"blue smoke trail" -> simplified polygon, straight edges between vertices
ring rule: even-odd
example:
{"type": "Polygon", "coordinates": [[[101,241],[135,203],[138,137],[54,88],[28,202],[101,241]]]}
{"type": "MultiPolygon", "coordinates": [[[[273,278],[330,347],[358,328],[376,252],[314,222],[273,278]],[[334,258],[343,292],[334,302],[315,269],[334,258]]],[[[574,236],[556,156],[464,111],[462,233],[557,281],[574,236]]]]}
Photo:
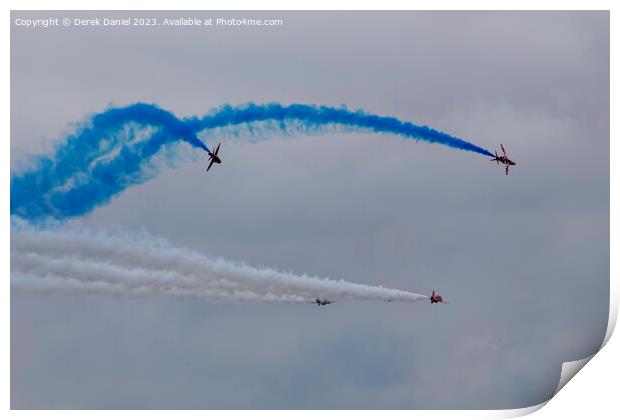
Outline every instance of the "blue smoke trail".
{"type": "Polygon", "coordinates": [[[194,132],[233,125],[258,123],[272,120],[280,122],[295,121],[302,121],[308,128],[332,125],[339,125],[368,130],[376,133],[397,135],[433,143],[439,143],[454,148],[474,152],[493,157],[490,152],[476,145],[425,126],[420,126],[391,117],[387,117],[370,114],[360,111],[353,112],[343,108],[297,104],[286,106],[279,104],[271,104],[263,105],[250,104],[240,107],[234,107],[227,105],[200,119],[192,118],[185,120],[194,132]]]}
{"type": "Polygon", "coordinates": [[[161,148],[173,140],[184,140],[193,146],[211,152],[187,125],[172,114],[153,105],[138,103],[124,108],[113,108],[96,115],[79,130],[57,145],[54,157],[43,156],[35,158],[35,169],[11,177],[11,214],[33,221],[48,218],[63,219],[87,214],[96,207],[105,203],[131,185],[140,184],[154,176],[153,172],[146,171],[145,165],[161,148]],[[157,132],[147,140],[134,145],[125,144],[118,132],[129,123],[144,127],[155,127],[157,132]],[[100,159],[113,152],[114,157],[104,160],[100,159]]]}
{"type": "Polygon", "coordinates": [[[197,137],[198,133],[216,129],[231,129],[242,126],[249,129],[251,135],[254,129],[276,134],[288,134],[296,127],[310,133],[326,130],[363,130],[384,134],[391,134],[491,156],[490,152],[471,143],[425,126],[420,126],[393,118],[339,108],[299,104],[285,106],[278,104],[233,106],[226,105],[200,118],[195,117],[180,120],[173,114],[154,105],[138,103],[122,108],[112,108],[94,116],[80,127],[77,132],[57,144],[53,156],[39,156],[34,159],[34,168],[20,173],[11,173],[11,214],[30,221],[39,221],[50,218],[60,220],[83,215],[106,203],[130,186],[143,183],[157,174],[158,168],[152,164],[152,159],[165,148],[182,141],[210,153],[209,148],[197,137]]]}

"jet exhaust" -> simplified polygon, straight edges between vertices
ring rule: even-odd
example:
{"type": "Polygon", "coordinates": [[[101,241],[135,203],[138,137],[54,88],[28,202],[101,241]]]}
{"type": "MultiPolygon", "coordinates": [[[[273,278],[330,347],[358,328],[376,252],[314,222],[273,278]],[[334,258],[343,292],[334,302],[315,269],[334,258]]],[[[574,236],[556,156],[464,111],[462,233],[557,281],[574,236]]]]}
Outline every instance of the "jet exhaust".
{"type": "Polygon", "coordinates": [[[81,293],[100,294],[125,298],[143,298],[163,296],[212,300],[236,300],[260,302],[314,303],[319,298],[335,301],[362,300],[416,302],[429,300],[428,296],[400,290],[305,275],[298,275],[267,268],[255,268],[245,264],[209,257],[192,250],[170,246],[165,240],[146,234],[116,233],[80,227],[35,227],[25,222],[13,220],[11,232],[11,290],[34,293],[81,293]]]}

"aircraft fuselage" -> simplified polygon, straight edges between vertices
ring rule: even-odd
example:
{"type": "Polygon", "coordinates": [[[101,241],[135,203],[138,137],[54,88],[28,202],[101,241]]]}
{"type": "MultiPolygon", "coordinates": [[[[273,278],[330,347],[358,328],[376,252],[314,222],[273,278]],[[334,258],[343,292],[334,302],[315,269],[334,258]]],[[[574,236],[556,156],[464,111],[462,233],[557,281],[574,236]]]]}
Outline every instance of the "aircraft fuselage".
{"type": "Polygon", "coordinates": [[[506,165],[516,165],[516,163],[508,158],[502,156],[498,156],[500,157],[497,157],[497,160],[502,163],[506,165]]]}

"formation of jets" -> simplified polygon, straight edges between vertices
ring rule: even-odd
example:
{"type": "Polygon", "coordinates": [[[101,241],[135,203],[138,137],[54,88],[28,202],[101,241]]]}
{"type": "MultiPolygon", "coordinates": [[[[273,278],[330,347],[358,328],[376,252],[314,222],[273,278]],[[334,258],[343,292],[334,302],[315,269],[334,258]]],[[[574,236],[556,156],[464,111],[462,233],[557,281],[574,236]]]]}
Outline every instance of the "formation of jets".
{"type": "MultiPolygon", "coordinates": [[[[505,175],[509,175],[509,167],[517,164],[509,158],[502,143],[500,145],[503,155],[498,155],[497,150],[495,152],[495,157],[490,161],[496,161],[498,166],[501,163],[505,165],[505,175]]],[[[220,164],[222,163],[221,159],[218,155],[221,144],[221,142],[219,142],[213,153],[209,152],[209,163],[207,170],[207,173],[214,163],[220,164]]],[[[327,299],[316,298],[315,300],[308,302],[320,306],[328,305],[334,303],[334,301],[327,299]]],[[[433,291],[430,300],[431,304],[436,303],[448,303],[443,300],[441,295],[437,294],[433,291]]],[[[391,298],[386,301],[391,303],[391,298]]]]}
{"type": "MultiPolygon", "coordinates": [[[[495,157],[490,161],[495,161],[498,165],[501,163],[505,165],[505,175],[509,175],[509,167],[517,164],[509,158],[503,145],[504,144],[499,144],[504,155],[498,155],[497,150],[495,150],[495,157]]],[[[213,153],[209,152],[209,164],[207,168],[207,173],[214,163],[221,164],[222,162],[218,155],[220,149],[221,143],[220,142],[213,153]]]]}
{"type": "MultiPolygon", "coordinates": [[[[314,300],[307,303],[315,304],[319,306],[323,306],[328,305],[334,303],[334,301],[333,300],[317,298],[314,300]]],[[[449,303],[445,301],[444,301],[442,296],[438,294],[435,293],[434,289],[431,296],[429,297],[431,304],[436,303],[449,303]]],[[[386,302],[392,302],[392,299],[387,299],[386,302]]]]}

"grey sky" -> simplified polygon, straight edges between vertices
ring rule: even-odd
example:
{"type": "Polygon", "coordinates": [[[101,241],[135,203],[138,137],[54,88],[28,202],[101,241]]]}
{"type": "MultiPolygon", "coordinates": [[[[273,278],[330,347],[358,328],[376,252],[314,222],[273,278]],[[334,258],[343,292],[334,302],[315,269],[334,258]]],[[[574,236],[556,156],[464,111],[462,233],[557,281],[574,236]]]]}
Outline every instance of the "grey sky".
{"type": "MultiPolygon", "coordinates": [[[[25,152],[42,150],[71,130],[71,124],[112,104],[124,105],[139,101],[154,102],[180,116],[200,115],[223,103],[263,102],[341,104],[428,125],[492,150],[503,143],[518,164],[509,176],[479,155],[387,136],[346,134],[223,144],[224,164],[205,176],[205,157],[181,162],[145,185],[134,187],[84,219],[89,224],[147,230],[174,243],[250,264],[426,293],[437,288],[452,304],[441,306],[347,302],[325,307],[170,300],[117,300],[104,297],[11,295],[11,407],[18,408],[517,408],[542,402],[555,390],[562,362],[582,358],[599,348],[607,324],[609,284],[609,13],[512,12],[496,13],[464,12],[303,12],[299,13],[143,12],[139,17],[221,16],[283,18],[286,24],[280,28],[30,29],[11,27],[12,162],[18,162],[25,152]]],[[[15,17],[90,16],[94,13],[12,13],[15,17]]],[[[133,15],[107,12],[98,16],[133,15]]]]}

